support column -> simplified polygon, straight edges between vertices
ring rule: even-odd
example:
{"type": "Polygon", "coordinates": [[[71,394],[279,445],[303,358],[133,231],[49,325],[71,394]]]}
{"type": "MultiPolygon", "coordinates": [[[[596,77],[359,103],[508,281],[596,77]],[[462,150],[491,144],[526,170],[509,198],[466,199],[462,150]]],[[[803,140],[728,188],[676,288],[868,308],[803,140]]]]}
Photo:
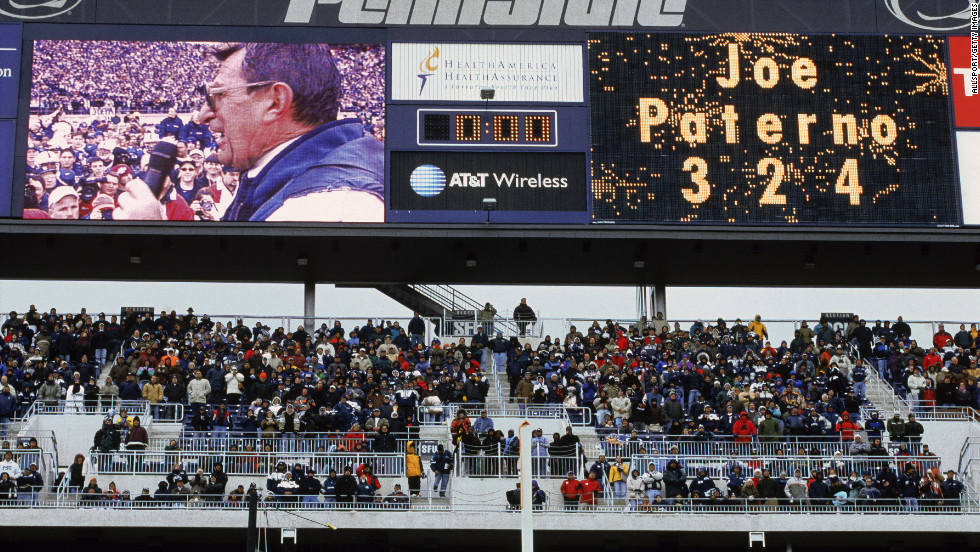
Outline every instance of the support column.
{"type": "Polygon", "coordinates": [[[657,282],[652,287],[652,310],[650,318],[655,319],[659,318],[657,313],[662,313],[663,319],[667,319],[665,284],[662,282],[657,282]]]}
{"type": "Polygon", "coordinates": [[[310,335],[315,329],[315,296],[316,298],[315,287],[316,283],[312,276],[307,276],[304,286],[304,328],[310,335]]]}
{"type": "Polygon", "coordinates": [[[532,462],[536,460],[531,457],[532,428],[526,420],[518,427],[520,473],[519,471],[521,514],[520,512],[521,540],[521,552],[533,552],[533,530],[532,479],[533,475],[532,462]]]}

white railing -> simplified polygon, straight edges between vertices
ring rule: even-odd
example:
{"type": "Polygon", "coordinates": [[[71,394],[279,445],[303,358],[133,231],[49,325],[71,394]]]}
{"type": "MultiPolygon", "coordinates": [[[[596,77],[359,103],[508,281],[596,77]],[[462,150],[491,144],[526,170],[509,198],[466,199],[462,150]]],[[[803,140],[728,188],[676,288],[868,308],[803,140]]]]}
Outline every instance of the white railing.
{"type": "MultiPolygon", "coordinates": [[[[356,433],[338,432],[316,433],[299,433],[296,438],[286,437],[280,434],[273,438],[261,438],[261,432],[246,432],[242,430],[220,431],[193,431],[184,430],[176,437],[150,437],[147,451],[162,451],[174,441],[179,449],[185,450],[242,452],[248,446],[261,450],[265,445],[271,446],[274,451],[295,453],[334,452],[340,447],[349,453],[358,446],[363,447],[364,452],[373,452],[374,441],[377,433],[370,431],[363,431],[356,433]]],[[[405,432],[397,434],[391,433],[395,440],[395,451],[404,455],[409,438],[405,432]]]]}
{"type": "MultiPolygon", "coordinates": [[[[454,474],[458,477],[489,478],[504,478],[517,477],[519,473],[519,457],[516,453],[512,455],[505,455],[500,449],[488,455],[480,451],[476,453],[460,453],[454,456],[454,474]]],[[[583,470],[582,458],[576,449],[566,455],[532,456],[532,477],[546,479],[551,478],[564,479],[570,471],[580,475],[583,470]]],[[[503,449],[503,442],[498,448],[503,449]]],[[[467,446],[463,445],[464,451],[467,446]]]]}
{"type": "Polygon", "coordinates": [[[405,455],[397,453],[323,453],[289,452],[229,451],[217,452],[209,450],[149,451],[135,451],[122,450],[103,453],[93,452],[90,458],[91,473],[133,475],[161,475],[169,473],[175,464],[180,464],[189,475],[200,469],[209,474],[219,462],[227,475],[266,475],[275,469],[278,462],[283,462],[291,469],[297,462],[305,468],[313,467],[319,475],[325,476],[331,468],[342,473],[345,466],[357,467],[362,464],[372,464],[377,476],[402,476],[405,472],[405,455]]]}
{"type": "Polygon", "coordinates": [[[117,415],[121,409],[125,408],[130,416],[140,416],[144,418],[150,416],[150,406],[148,402],[143,400],[131,401],[119,401],[87,407],[83,403],[69,402],[61,400],[56,404],[47,404],[42,401],[35,401],[25,415],[25,420],[35,415],[58,415],[63,414],[96,415],[102,416],[117,415]]]}
{"type": "MultiPolygon", "coordinates": [[[[791,503],[787,500],[767,505],[759,501],[736,498],[717,500],[684,500],[649,503],[645,500],[639,505],[626,508],[621,504],[580,504],[574,507],[566,507],[560,499],[548,498],[548,503],[534,507],[534,515],[559,515],[582,516],[582,522],[590,522],[595,514],[615,514],[617,520],[623,515],[757,515],[885,515],[974,516],[980,513],[975,494],[963,497],[955,504],[920,499],[918,507],[913,510],[901,499],[847,499],[836,505],[833,498],[821,501],[809,500],[803,503],[791,503]]],[[[336,510],[383,513],[390,515],[400,512],[443,512],[476,513],[509,511],[516,515],[520,510],[508,506],[505,500],[474,502],[450,498],[444,501],[432,502],[421,499],[394,498],[377,495],[345,503],[318,499],[313,503],[306,503],[299,497],[267,496],[259,501],[258,508],[263,511],[300,510],[336,510]]],[[[107,500],[98,494],[89,497],[68,494],[56,499],[38,501],[32,504],[13,501],[0,505],[0,509],[20,509],[43,510],[58,509],[137,510],[222,510],[241,511],[247,509],[244,497],[240,494],[232,501],[225,495],[183,496],[176,500],[107,500]]],[[[858,530],[861,524],[853,526],[858,530]]]]}
{"type": "MultiPolygon", "coordinates": [[[[289,333],[301,325],[311,335],[323,322],[331,329],[334,321],[341,321],[347,334],[356,326],[362,326],[369,318],[376,324],[388,321],[399,321],[400,327],[407,329],[407,324],[411,317],[403,315],[381,315],[316,317],[248,314],[208,314],[212,322],[235,323],[240,319],[251,331],[258,321],[274,330],[279,326],[289,333]],[[314,323],[312,327],[306,327],[311,319],[314,323]]],[[[565,317],[538,317],[535,333],[537,337],[549,335],[563,340],[572,324],[583,333],[595,320],[602,326],[608,318],[600,316],[586,317],[575,316],[565,317]]],[[[917,340],[921,346],[929,347],[940,323],[944,324],[946,331],[955,336],[960,324],[969,325],[980,321],[954,321],[904,320],[911,328],[911,338],[917,340]]],[[[782,340],[791,341],[803,318],[785,319],[764,319],[763,322],[766,326],[772,342],[776,345],[782,340]]],[[[701,320],[706,325],[716,325],[719,315],[708,315],[703,317],[680,319],[668,317],[667,324],[672,332],[675,323],[679,323],[682,329],[688,330],[696,320],[701,320]]],[[[721,316],[730,329],[736,318],[740,318],[746,326],[753,320],[756,313],[749,313],[743,316],[721,316]]],[[[637,324],[639,320],[629,317],[619,317],[612,320],[626,327],[637,324]]],[[[819,317],[808,317],[807,321],[811,328],[816,325],[819,317]]],[[[873,326],[876,319],[872,317],[865,317],[869,327],[873,326]]],[[[0,313],[0,323],[5,322],[9,315],[0,313]]],[[[500,317],[499,321],[510,320],[513,324],[513,319],[500,317]]],[[[62,316],[71,316],[75,314],[65,312],[62,316]]],[[[442,331],[436,331],[436,335],[442,335],[442,331]]],[[[206,313],[197,313],[199,318],[206,313]]]]}
{"type": "Polygon", "coordinates": [[[698,476],[700,470],[704,470],[713,481],[724,486],[736,465],[740,467],[742,477],[751,477],[754,469],[768,469],[774,479],[784,472],[791,477],[798,468],[804,477],[809,477],[815,471],[822,472],[826,478],[828,470],[834,469],[840,478],[847,478],[852,471],[861,474],[869,473],[877,475],[881,469],[893,463],[898,467],[894,471],[896,475],[902,474],[905,465],[911,463],[920,476],[927,470],[942,467],[942,458],[934,456],[853,456],[845,457],[810,455],[769,455],[725,457],[716,455],[705,456],[691,455],[672,456],[658,455],[656,456],[633,456],[630,463],[631,468],[646,470],[651,462],[662,473],[671,459],[676,459],[687,477],[692,478],[698,476]]]}
{"type": "MultiPolygon", "coordinates": [[[[734,455],[742,456],[759,455],[796,455],[801,448],[808,454],[832,456],[839,451],[844,457],[850,457],[850,446],[854,441],[844,440],[837,436],[827,436],[823,439],[812,436],[783,436],[774,441],[760,441],[756,439],[746,442],[736,442],[732,436],[716,437],[710,440],[702,440],[664,435],[646,436],[631,441],[629,435],[608,434],[598,433],[600,451],[608,457],[619,455],[624,457],[648,454],[668,454],[685,456],[715,456],[721,458],[728,458],[734,455]]],[[[886,450],[891,454],[897,453],[901,444],[905,444],[910,453],[915,454],[921,451],[921,443],[900,440],[888,442],[886,450]]]]}
{"type": "MultiPolygon", "coordinates": [[[[889,383],[882,380],[878,375],[874,366],[868,364],[866,372],[866,395],[878,411],[898,412],[905,417],[912,411],[910,403],[898,395],[895,390],[889,383]],[[886,401],[881,404],[880,401],[886,401]]],[[[862,404],[862,419],[869,419],[871,410],[862,404]]]]}

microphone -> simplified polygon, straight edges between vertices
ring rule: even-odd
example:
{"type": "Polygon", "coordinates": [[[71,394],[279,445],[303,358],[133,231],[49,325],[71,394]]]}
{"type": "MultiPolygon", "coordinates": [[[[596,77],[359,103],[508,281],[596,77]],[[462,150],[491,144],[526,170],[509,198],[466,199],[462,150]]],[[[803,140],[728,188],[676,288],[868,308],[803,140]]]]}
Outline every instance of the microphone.
{"type": "Polygon", "coordinates": [[[150,154],[147,169],[143,180],[156,198],[160,199],[164,192],[166,179],[167,179],[175,166],[178,154],[178,150],[175,144],[167,142],[159,142],[154,147],[150,154]]]}

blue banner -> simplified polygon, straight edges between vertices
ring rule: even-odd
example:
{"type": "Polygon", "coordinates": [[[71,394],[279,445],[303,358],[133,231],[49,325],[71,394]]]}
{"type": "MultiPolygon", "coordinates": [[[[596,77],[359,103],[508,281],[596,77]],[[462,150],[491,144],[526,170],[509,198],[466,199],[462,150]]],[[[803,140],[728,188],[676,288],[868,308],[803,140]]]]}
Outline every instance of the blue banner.
{"type": "Polygon", "coordinates": [[[21,24],[0,24],[0,118],[17,118],[17,105],[19,86],[19,77],[21,61],[21,34],[22,28],[21,24]]]}
{"type": "MultiPolygon", "coordinates": [[[[11,211],[11,192],[13,188],[12,182],[14,151],[14,144],[16,124],[16,120],[0,120],[0,217],[4,217],[9,215],[11,211]]],[[[21,182],[17,189],[23,189],[23,182],[21,182]]]]}

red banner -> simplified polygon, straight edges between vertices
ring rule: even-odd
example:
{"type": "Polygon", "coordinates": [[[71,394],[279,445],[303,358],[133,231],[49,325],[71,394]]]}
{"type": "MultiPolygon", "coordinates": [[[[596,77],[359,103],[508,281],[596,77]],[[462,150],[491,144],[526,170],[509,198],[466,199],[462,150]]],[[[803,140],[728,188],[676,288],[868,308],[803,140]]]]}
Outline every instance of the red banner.
{"type": "Polygon", "coordinates": [[[955,36],[949,38],[950,62],[950,79],[954,104],[955,126],[959,128],[980,128],[980,94],[977,89],[976,78],[976,69],[971,68],[971,39],[967,36],[955,36]]]}

